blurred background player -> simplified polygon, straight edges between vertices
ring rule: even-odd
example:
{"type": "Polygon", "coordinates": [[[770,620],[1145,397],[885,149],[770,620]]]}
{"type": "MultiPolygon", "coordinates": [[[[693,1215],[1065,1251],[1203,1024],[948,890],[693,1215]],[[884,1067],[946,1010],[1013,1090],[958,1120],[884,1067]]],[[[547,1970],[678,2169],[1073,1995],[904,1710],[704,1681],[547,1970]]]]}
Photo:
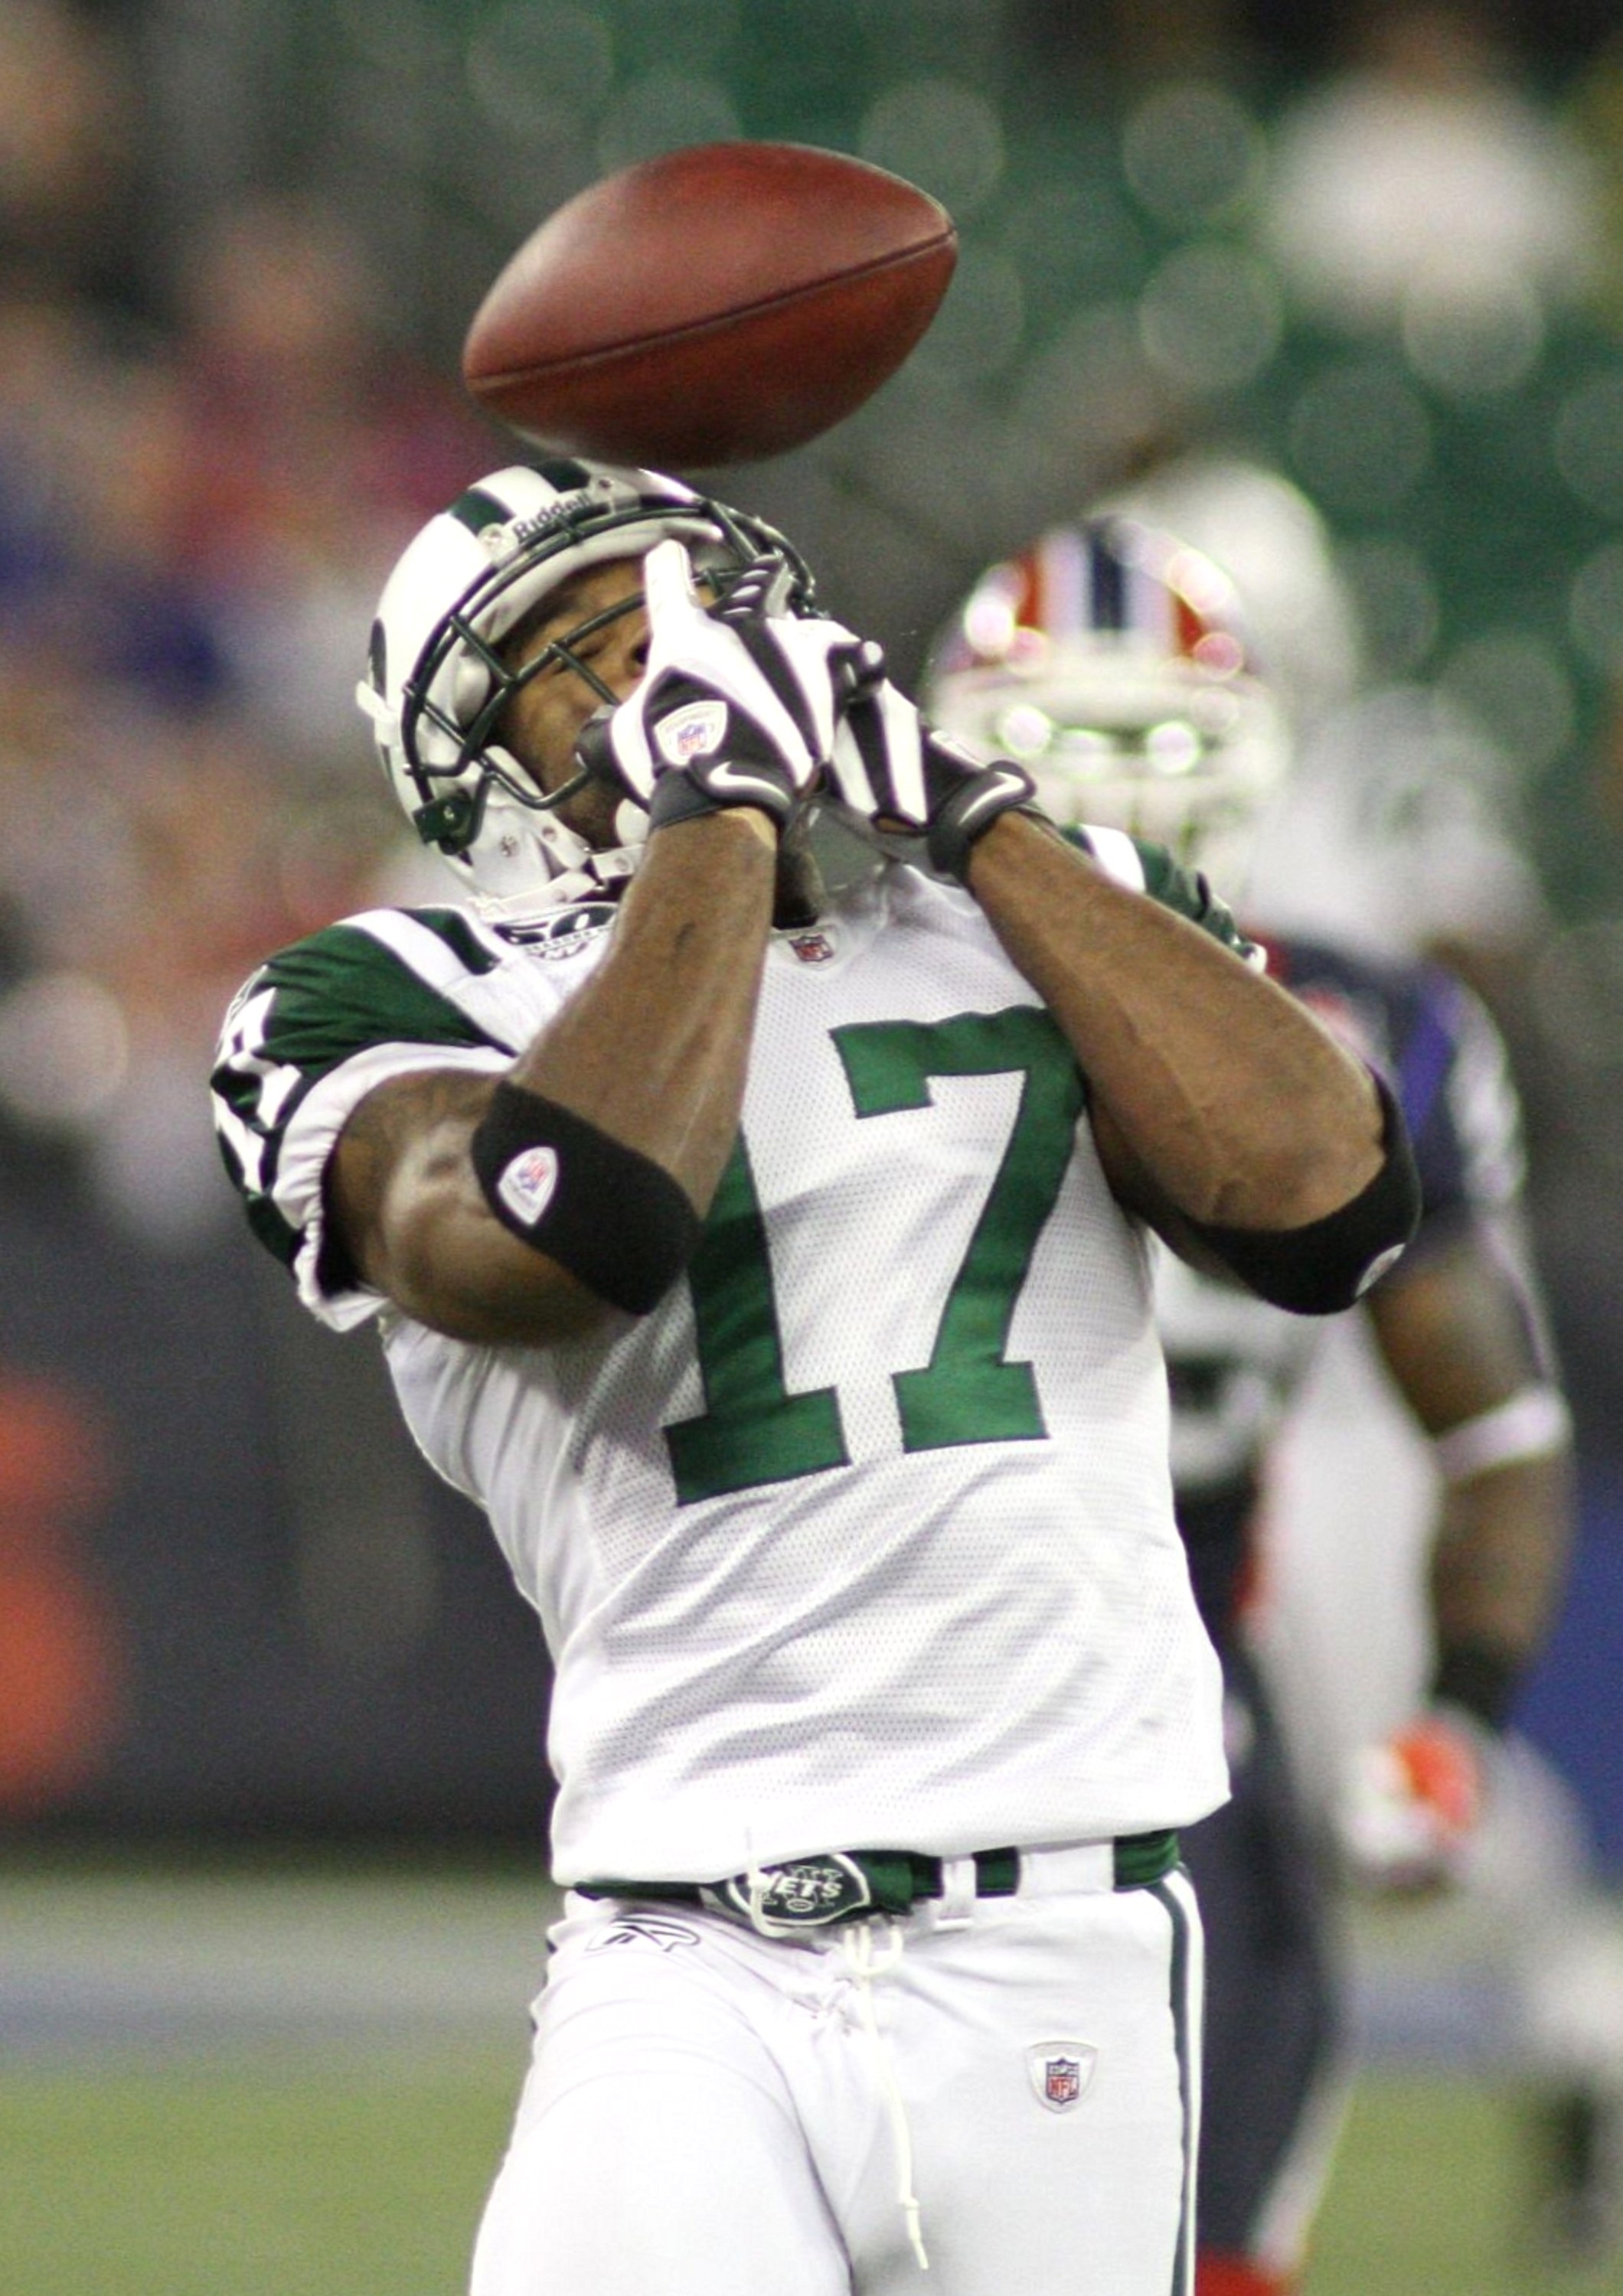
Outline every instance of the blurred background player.
{"type": "MultiPolygon", "coordinates": [[[[1500,1040],[1485,1010],[1462,982],[1437,966],[1390,960],[1295,933],[1270,941],[1271,968],[1380,1067],[1399,1092],[1417,1144],[1425,1201],[1420,1236],[1362,1311],[1386,1370],[1433,1450],[1443,1490],[1429,1541],[1429,1669],[1416,1710],[1379,1746],[1349,1749],[1330,1815],[1339,1849],[1389,1887],[1426,1890],[1461,1876],[1504,1761],[1499,1751],[1520,1675],[1542,1645],[1560,1591],[1569,1540],[1568,1422],[1519,1218],[1520,1123],[1500,1040]]],[[[1163,1259],[1157,1298],[1173,1391],[1174,1485],[1197,1597],[1223,1661],[1233,1801],[1192,1833],[1190,1852],[1209,1929],[1208,2054],[1199,2194],[1199,2296],[1276,2296],[1297,2284],[1347,2097],[1349,2063],[1339,1947],[1314,1812],[1298,1785],[1253,1642],[1258,1519],[1271,1443],[1310,1368],[1319,1332],[1163,1259]]],[[[1355,640],[1347,621],[1314,610],[1313,583],[1286,580],[1275,603],[1312,640],[1295,648],[1296,691],[1278,691],[1258,673],[1232,586],[1215,562],[1163,529],[1114,515],[1047,532],[1026,554],[985,574],[937,649],[926,701],[929,715],[979,751],[1018,757],[1058,820],[1108,824],[1165,841],[1242,901],[1256,824],[1281,797],[1301,718],[1348,684],[1355,640]]],[[[1313,513],[1301,496],[1265,473],[1210,461],[1191,472],[1207,509],[1246,494],[1261,567],[1313,513]]],[[[1342,1622],[1349,1655],[1380,1622],[1356,1616],[1342,1622]]]]}
{"type": "MultiPolygon", "coordinates": [[[[1440,682],[1388,664],[1355,609],[1343,560],[1308,497],[1249,452],[1167,439],[1145,450],[1135,477],[1100,506],[1170,529],[1218,562],[1236,586],[1246,627],[1289,722],[1289,770],[1232,865],[1252,927],[1273,936],[1331,941],[1379,958],[1437,959],[1478,990],[1505,1038],[1531,1141],[1515,1225],[1533,1235],[1568,1365],[1594,1380],[1589,1300],[1616,1295],[1594,1256],[1594,1193],[1568,1117],[1586,1095],[1583,1067],[1558,1046],[1532,985],[1547,977],[1560,930],[1533,862],[1524,791],[1497,730],[1440,682]]],[[[1520,2243],[1527,2260],[1580,2265],[1613,2253],[1623,2236],[1623,1943],[1573,1782],[1520,1730],[1501,1745],[1493,1793],[1462,1860],[1464,1883],[1404,1927],[1417,1982],[1365,1986],[1360,2011],[1372,2049],[1461,2055],[1481,2070],[1508,2069],[1521,2092],[1520,2243]]],[[[1434,1634],[1425,1584],[1434,1525],[1449,1493],[1442,1460],[1394,1384],[1364,1316],[1327,1329],[1269,1460],[1266,1490],[1267,1600],[1254,1606],[1253,1636],[1283,1722],[1298,1784],[1333,1833],[1348,1872],[1378,1892],[1402,1877],[1403,1859],[1356,1819],[1386,1742],[1402,1735],[1429,1678],[1434,1634]]],[[[1527,1703],[1535,1730],[1551,1696],[1578,1699],[1562,1673],[1583,1663],[1570,1620],[1585,1596],[1575,1572],[1565,1634],[1547,1648],[1527,1703]]],[[[1569,1387],[1580,1489],[1605,1456],[1611,1414],[1569,1387]]]]}

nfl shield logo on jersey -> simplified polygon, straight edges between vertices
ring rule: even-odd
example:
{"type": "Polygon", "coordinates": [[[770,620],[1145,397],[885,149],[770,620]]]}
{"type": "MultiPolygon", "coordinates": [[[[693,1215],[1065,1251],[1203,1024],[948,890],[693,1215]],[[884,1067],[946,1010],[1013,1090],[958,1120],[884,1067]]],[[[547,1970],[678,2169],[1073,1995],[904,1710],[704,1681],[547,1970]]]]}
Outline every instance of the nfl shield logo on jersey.
{"type": "Polygon", "coordinates": [[[1040,2103],[1059,2113],[1075,2104],[1085,2093],[1093,2076],[1098,2053],[1094,2045],[1075,2039],[1056,2039],[1033,2045],[1027,2051],[1028,2070],[1034,2089],[1040,2103]]]}
{"type": "Polygon", "coordinates": [[[836,953],[834,941],[828,931],[821,930],[811,930],[787,934],[787,944],[796,959],[803,964],[820,964],[829,962],[836,953]]]}

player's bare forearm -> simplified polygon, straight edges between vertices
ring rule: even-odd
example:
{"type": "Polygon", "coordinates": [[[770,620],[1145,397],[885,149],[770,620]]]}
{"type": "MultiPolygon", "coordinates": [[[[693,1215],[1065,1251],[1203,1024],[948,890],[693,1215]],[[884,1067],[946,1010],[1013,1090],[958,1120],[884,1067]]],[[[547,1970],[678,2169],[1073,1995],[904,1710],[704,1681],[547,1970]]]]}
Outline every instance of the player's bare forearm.
{"type": "MultiPolygon", "coordinates": [[[[1432,1552],[1430,1586],[1434,1625],[1439,1647],[1487,1646],[1519,1667],[1536,1656],[1547,1633],[1565,1580],[1573,1530],[1569,1456],[1565,1439],[1556,1438],[1533,1456],[1491,1459],[1478,1472],[1462,1472],[1445,1485],[1432,1552]]],[[[1483,1424],[1514,1398],[1541,1390],[1548,1376],[1531,1332],[1522,1293],[1488,1243],[1469,1234],[1412,1267],[1405,1265],[1369,1299],[1369,1314],[1380,1350],[1408,1406],[1433,1438],[1483,1424]]]]}
{"type": "Polygon", "coordinates": [[[1040,994],[1073,1046],[1108,1122],[1154,1186],[1190,1220],[1266,1231],[1298,1228],[1341,1209],[1372,1180],[1383,1164],[1382,1111],[1370,1077],[1295,1000],[1188,921],[1108,878],[1090,859],[1034,823],[1011,813],[998,820],[975,847],[969,884],[1010,958],[1040,994]]]}
{"type": "MultiPolygon", "coordinates": [[[[700,1215],[706,1210],[736,1135],[773,897],[775,832],[759,817],[740,809],[662,830],[626,895],[610,952],[590,980],[507,1071],[507,1080],[555,1103],[671,1175],[700,1215]]],[[[438,1070],[394,1079],[367,1096],[345,1127],[329,1171],[329,1214],[361,1273],[412,1316],[452,1336],[486,1342],[543,1342],[588,1331],[607,1313],[602,1301],[572,1275],[496,1219],[473,1169],[471,1142],[499,1079],[438,1070]]]]}
{"type": "Polygon", "coordinates": [[[1450,1486],[1445,1493],[1431,1557],[1430,1595],[1435,1639],[1441,1651],[1467,1646],[1491,1649],[1520,1670],[1536,1658],[1549,1635],[1565,1579],[1571,1538],[1570,1466],[1565,1452],[1533,1459],[1506,1462],[1465,1482],[1450,1486]]]}
{"type": "Polygon", "coordinates": [[[669,1170],[701,1211],[706,1210],[736,1135],[773,899],[777,834],[762,816],[740,808],[661,830],[625,896],[609,960],[517,1062],[511,1080],[555,1100],[669,1170]]]}

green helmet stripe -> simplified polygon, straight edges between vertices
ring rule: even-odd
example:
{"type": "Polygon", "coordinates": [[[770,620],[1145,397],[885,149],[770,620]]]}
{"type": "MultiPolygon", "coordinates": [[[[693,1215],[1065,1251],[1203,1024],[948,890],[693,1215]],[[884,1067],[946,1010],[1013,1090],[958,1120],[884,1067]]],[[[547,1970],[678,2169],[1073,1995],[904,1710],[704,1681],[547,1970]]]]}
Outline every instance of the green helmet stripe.
{"type": "Polygon", "coordinates": [[[449,507],[449,513],[476,536],[493,524],[503,525],[509,521],[513,513],[493,496],[476,487],[465,491],[449,507]]]}

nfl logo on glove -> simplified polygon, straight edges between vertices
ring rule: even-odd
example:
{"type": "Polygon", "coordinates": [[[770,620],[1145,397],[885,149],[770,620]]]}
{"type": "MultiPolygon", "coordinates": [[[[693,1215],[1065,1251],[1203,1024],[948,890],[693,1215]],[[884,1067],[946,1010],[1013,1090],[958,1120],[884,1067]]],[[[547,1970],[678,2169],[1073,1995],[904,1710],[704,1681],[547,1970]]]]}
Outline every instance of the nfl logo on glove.
{"type": "Polygon", "coordinates": [[[707,700],[689,703],[661,722],[656,730],[656,738],[661,752],[670,764],[680,767],[696,758],[714,753],[720,747],[726,732],[728,713],[725,702],[707,700]]]}

